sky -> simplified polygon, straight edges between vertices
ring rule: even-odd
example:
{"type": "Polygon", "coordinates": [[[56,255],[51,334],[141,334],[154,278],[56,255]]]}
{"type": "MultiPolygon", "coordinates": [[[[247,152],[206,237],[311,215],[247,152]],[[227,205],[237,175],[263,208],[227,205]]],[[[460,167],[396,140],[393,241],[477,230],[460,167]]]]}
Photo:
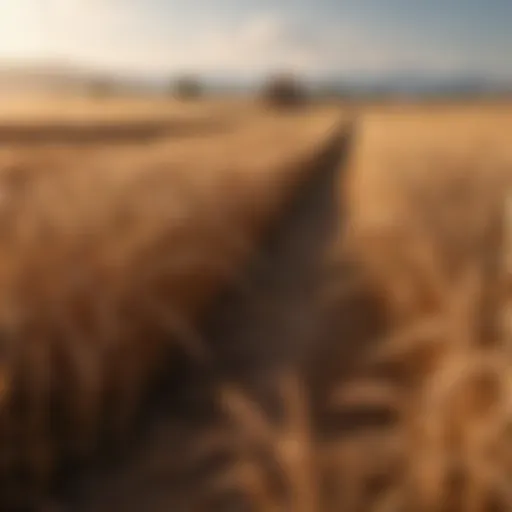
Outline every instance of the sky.
{"type": "Polygon", "coordinates": [[[250,76],[281,69],[285,69],[315,76],[345,76],[413,71],[419,73],[448,75],[467,74],[498,78],[512,78],[512,0],[178,0],[0,0],[0,61],[61,62],[94,68],[152,74],[186,72],[250,76]]]}

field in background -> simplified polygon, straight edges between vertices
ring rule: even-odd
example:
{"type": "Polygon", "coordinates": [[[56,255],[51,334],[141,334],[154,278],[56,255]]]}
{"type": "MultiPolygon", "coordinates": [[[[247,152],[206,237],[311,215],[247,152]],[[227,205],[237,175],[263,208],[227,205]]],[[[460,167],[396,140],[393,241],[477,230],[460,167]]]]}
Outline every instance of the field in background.
{"type": "Polygon", "coordinates": [[[403,174],[426,175],[449,174],[452,165],[469,167],[482,166],[491,169],[509,167],[512,160],[512,104],[470,104],[457,105],[404,105],[376,106],[360,110],[357,140],[354,150],[352,179],[349,193],[353,195],[353,208],[366,218],[371,216],[377,222],[385,223],[391,212],[399,203],[396,180],[403,180],[403,174]]]}
{"type": "Polygon", "coordinates": [[[244,111],[253,108],[252,104],[246,100],[229,99],[221,100],[200,99],[191,101],[174,100],[170,98],[157,97],[153,98],[126,98],[120,97],[96,98],[73,96],[34,95],[12,95],[0,96],[0,123],[22,121],[47,123],[55,120],[84,122],[89,120],[106,121],[114,119],[121,120],[154,119],[162,118],[167,119],[171,116],[181,115],[190,116],[197,115],[201,117],[218,114],[233,113],[234,108],[244,111]]]}

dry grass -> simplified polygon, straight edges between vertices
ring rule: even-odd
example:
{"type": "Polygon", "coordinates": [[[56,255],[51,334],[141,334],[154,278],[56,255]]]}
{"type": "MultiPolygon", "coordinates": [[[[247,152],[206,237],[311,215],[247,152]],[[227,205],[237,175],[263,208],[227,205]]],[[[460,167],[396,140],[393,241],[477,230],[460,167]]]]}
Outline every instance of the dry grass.
{"type": "MultiPolygon", "coordinates": [[[[510,291],[510,198],[511,158],[509,109],[479,106],[436,108],[428,112],[408,106],[364,111],[348,183],[344,182],[343,203],[348,203],[352,225],[340,243],[338,258],[351,267],[350,286],[339,280],[338,317],[344,317],[335,346],[323,347],[321,339],[305,366],[294,365],[268,386],[275,391],[278,412],[236,383],[215,381],[216,421],[201,432],[179,466],[195,465],[203,470],[178,508],[164,504],[162,509],[206,511],[222,510],[387,512],[512,511],[512,447],[510,291]],[[376,326],[366,331],[355,323],[376,326]]],[[[3,203],[8,220],[16,218],[19,228],[3,230],[0,308],[7,335],[3,396],[8,405],[14,381],[28,406],[16,412],[19,423],[4,422],[4,445],[21,451],[2,451],[7,470],[14,459],[45,473],[56,448],[44,437],[48,396],[58,396],[72,421],[66,435],[76,442],[95,437],[98,419],[108,417],[96,400],[109,391],[111,414],[126,424],[142,387],[171,339],[197,355],[205,345],[195,338],[194,319],[222,283],[237,277],[234,272],[249,255],[255,238],[282,206],[283,192],[299,182],[301,163],[324,131],[329,114],[323,111],[299,123],[300,114],[263,118],[227,137],[152,143],[145,147],[103,148],[92,154],[88,149],[36,148],[31,156],[39,171],[17,161],[18,153],[2,154],[15,168],[30,169],[26,181],[3,176],[15,201],[3,203]],[[50,359],[66,371],[51,378],[41,370],[50,359]],[[81,158],[68,172],[71,153],[81,158]],[[10,380],[12,368],[18,368],[17,380],[10,380]],[[282,168],[283,152],[292,156],[282,168]],[[70,187],[84,195],[64,193],[70,187]],[[35,313],[27,319],[19,311],[35,313]]]]}
{"type": "Polygon", "coordinates": [[[372,510],[479,511],[512,509],[511,481],[512,457],[512,436],[510,329],[506,325],[510,301],[510,215],[505,208],[511,192],[512,162],[510,151],[509,110],[479,107],[421,112],[410,108],[365,115],[359,145],[353,160],[354,180],[345,193],[351,204],[352,226],[346,242],[364,271],[363,282],[374,292],[387,316],[387,331],[362,357],[359,365],[350,378],[342,377],[342,387],[336,391],[336,407],[365,407],[376,414],[387,411],[387,421],[377,428],[361,425],[341,443],[355,459],[348,463],[341,450],[337,463],[347,471],[339,475],[349,494],[343,510],[372,510]]]}
{"type": "MultiPolygon", "coordinates": [[[[90,455],[101,435],[108,431],[118,438],[126,433],[149,385],[173,352],[179,350],[203,361],[211,355],[195,328],[205,308],[225,285],[236,280],[243,262],[250,256],[256,242],[298,182],[331,127],[340,119],[333,110],[283,116],[260,115],[231,133],[180,140],[164,139],[143,146],[129,145],[85,147],[60,144],[3,147],[1,156],[0,253],[0,325],[2,336],[2,394],[0,428],[0,459],[3,476],[24,475],[24,482],[46,482],[63,458],[90,455]]],[[[2,498],[14,493],[18,490],[2,488],[2,498]]]]}
{"type": "MultiPolygon", "coordinates": [[[[358,268],[359,284],[350,293],[373,297],[387,319],[380,334],[369,345],[361,339],[342,336],[310,380],[301,368],[294,368],[275,385],[282,409],[280,420],[245,393],[231,387],[220,392],[230,427],[218,447],[232,454],[233,464],[204,487],[209,497],[231,490],[232,501],[217,510],[227,510],[229,506],[269,511],[309,511],[332,510],[381,512],[416,511],[512,511],[512,404],[510,306],[510,184],[512,165],[509,159],[505,118],[473,112],[414,114],[366,119],[353,162],[354,181],[344,195],[350,200],[354,223],[343,243],[341,258],[349,258],[358,268]],[[332,362],[345,344],[355,346],[356,357],[348,364],[332,362]],[[386,185],[381,194],[371,186],[374,181],[386,185]]],[[[379,322],[368,308],[363,322],[379,322]]],[[[211,510],[215,501],[203,502],[196,510],[211,510]]],[[[344,297],[344,306],[353,299],[344,297]]]]}
{"type": "MultiPolygon", "coordinates": [[[[501,171],[485,166],[476,169],[474,161],[444,160],[444,165],[437,170],[433,166],[427,178],[402,181],[401,189],[406,198],[405,215],[395,227],[356,233],[357,251],[369,273],[368,277],[388,314],[389,332],[364,359],[360,375],[343,385],[350,400],[361,400],[372,408],[387,408],[394,419],[380,443],[395,442],[394,458],[388,458],[394,469],[387,474],[387,489],[381,490],[375,506],[385,503],[393,510],[509,510],[512,506],[509,490],[512,455],[510,388],[510,333],[505,327],[510,279],[506,266],[508,226],[504,216],[506,185],[501,171]]],[[[362,491],[359,502],[368,499],[362,491]]]]}
{"type": "Polygon", "coordinates": [[[151,98],[143,97],[139,98],[113,97],[106,99],[97,99],[72,95],[32,95],[0,95],[0,124],[11,122],[29,122],[44,125],[49,122],[60,121],[74,122],[102,121],[115,119],[129,121],[140,119],[166,119],[170,116],[213,116],[239,112],[245,113],[258,110],[247,101],[233,99],[219,100],[198,99],[191,102],[183,102],[175,99],[158,97],[151,98]]]}

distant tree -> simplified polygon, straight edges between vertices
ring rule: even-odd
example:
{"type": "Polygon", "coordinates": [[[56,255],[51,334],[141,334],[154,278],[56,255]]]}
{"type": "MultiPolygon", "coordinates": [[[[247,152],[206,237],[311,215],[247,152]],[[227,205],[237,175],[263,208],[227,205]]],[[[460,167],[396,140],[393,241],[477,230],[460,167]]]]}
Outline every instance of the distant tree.
{"type": "Polygon", "coordinates": [[[200,97],[202,93],[202,89],[200,81],[197,77],[191,75],[187,75],[178,78],[172,82],[171,87],[171,93],[176,97],[183,100],[194,99],[200,97]]]}
{"type": "Polygon", "coordinates": [[[87,90],[89,95],[95,98],[104,98],[112,96],[116,93],[116,86],[113,81],[106,78],[98,78],[90,81],[87,86],[87,90]]]}
{"type": "Polygon", "coordinates": [[[307,99],[307,95],[303,86],[294,75],[285,73],[274,74],[267,78],[262,90],[262,99],[269,105],[273,107],[284,108],[296,107],[304,104],[307,99]]]}

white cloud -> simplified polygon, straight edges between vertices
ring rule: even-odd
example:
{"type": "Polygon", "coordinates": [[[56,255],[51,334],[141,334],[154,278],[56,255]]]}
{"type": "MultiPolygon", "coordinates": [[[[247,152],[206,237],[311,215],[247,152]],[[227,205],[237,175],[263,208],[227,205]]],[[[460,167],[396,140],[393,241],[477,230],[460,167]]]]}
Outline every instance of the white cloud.
{"type": "Polygon", "coordinates": [[[192,66],[198,68],[214,70],[248,72],[259,72],[277,68],[287,68],[299,71],[305,71],[312,67],[319,56],[306,40],[301,40],[300,32],[297,28],[278,15],[265,14],[249,17],[246,22],[231,30],[214,30],[200,35],[187,51],[187,59],[175,63],[179,66],[192,66]]]}

